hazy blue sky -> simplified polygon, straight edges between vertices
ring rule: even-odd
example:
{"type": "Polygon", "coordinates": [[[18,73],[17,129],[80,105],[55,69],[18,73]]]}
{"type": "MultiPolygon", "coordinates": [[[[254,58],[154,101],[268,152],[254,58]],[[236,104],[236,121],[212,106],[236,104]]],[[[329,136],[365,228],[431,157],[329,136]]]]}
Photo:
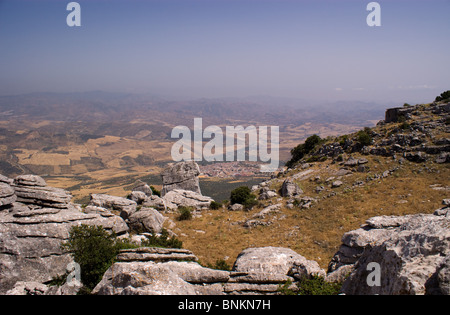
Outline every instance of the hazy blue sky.
{"type": "Polygon", "coordinates": [[[0,0],[0,95],[36,92],[69,92],[97,90],[199,97],[266,95],[332,100],[397,101],[419,102],[430,101],[442,91],[450,89],[450,0],[401,0],[377,1],[381,6],[381,27],[369,27],[366,22],[368,0],[303,1],[297,0],[120,0],[80,0],[82,26],[70,28],[66,23],[68,1],[0,0]]]}

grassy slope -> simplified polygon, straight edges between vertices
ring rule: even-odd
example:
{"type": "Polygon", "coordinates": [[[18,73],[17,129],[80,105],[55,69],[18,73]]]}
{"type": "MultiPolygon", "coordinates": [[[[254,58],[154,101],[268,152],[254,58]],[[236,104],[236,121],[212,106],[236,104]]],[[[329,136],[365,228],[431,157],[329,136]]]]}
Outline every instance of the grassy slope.
{"type": "MultiPolygon", "coordinates": [[[[370,169],[369,173],[354,173],[339,179],[345,183],[341,187],[332,189],[326,180],[343,166],[332,162],[330,158],[324,162],[316,162],[312,168],[314,172],[311,176],[297,182],[304,191],[304,195],[321,200],[309,209],[289,209],[283,206],[281,211],[270,216],[264,221],[273,221],[270,226],[260,226],[250,229],[243,227],[242,223],[261,210],[264,205],[279,203],[286,205],[287,198],[274,198],[249,212],[231,212],[225,209],[205,211],[198,217],[189,221],[177,222],[174,231],[184,243],[184,247],[194,251],[203,264],[212,263],[219,259],[225,259],[229,264],[233,263],[237,255],[245,248],[263,246],[276,246],[289,247],[309,259],[316,260],[324,269],[340,245],[342,236],[346,232],[356,229],[370,217],[382,215],[401,215],[421,213],[430,213],[441,207],[442,200],[449,197],[449,190],[434,190],[430,185],[449,186],[450,168],[449,164],[436,164],[432,162],[425,164],[406,161],[402,164],[390,157],[366,155],[370,169]],[[388,177],[367,181],[367,178],[397,167],[401,167],[388,177]],[[367,182],[361,187],[353,187],[354,183],[361,180],[367,182]],[[319,193],[315,192],[316,186],[324,186],[325,190],[319,193]],[[315,176],[320,176],[320,180],[315,180],[315,176]],[[330,196],[332,191],[337,194],[330,196]]],[[[401,124],[390,124],[374,128],[375,132],[388,136],[390,132],[401,124]]],[[[449,137],[449,134],[436,129],[433,134],[436,138],[449,137]]],[[[284,177],[274,183],[272,188],[279,190],[284,177]]],[[[427,115],[427,119],[438,119],[439,117],[427,115]]],[[[287,175],[293,175],[301,170],[295,170],[287,175]]],[[[364,156],[360,154],[352,154],[356,158],[364,156]]],[[[177,214],[170,214],[175,222],[177,214]]]]}

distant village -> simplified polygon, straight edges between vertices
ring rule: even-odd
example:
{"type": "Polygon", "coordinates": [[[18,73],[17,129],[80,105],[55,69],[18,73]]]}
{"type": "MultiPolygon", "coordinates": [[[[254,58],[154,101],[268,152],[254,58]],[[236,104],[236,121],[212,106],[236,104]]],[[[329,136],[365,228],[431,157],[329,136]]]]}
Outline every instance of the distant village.
{"type": "Polygon", "coordinates": [[[243,177],[252,177],[256,175],[261,175],[260,168],[260,163],[252,162],[225,162],[221,163],[216,163],[205,165],[200,165],[201,176],[204,177],[228,178],[243,177]]]}

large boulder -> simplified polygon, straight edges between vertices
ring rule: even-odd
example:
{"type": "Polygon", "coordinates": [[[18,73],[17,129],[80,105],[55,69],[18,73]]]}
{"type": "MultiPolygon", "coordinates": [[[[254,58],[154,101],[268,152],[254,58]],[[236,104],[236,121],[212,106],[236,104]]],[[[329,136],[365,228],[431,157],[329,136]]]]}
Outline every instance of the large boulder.
{"type": "Polygon", "coordinates": [[[17,201],[22,203],[57,208],[67,208],[67,206],[70,202],[72,198],[69,192],[58,188],[48,187],[44,179],[35,175],[22,175],[14,179],[14,189],[17,197],[17,201]]]}
{"type": "Polygon", "coordinates": [[[281,196],[290,198],[293,197],[303,194],[303,192],[302,190],[292,179],[288,178],[283,183],[281,189],[281,196]]]}
{"type": "Polygon", "coordinates": [[[332,260],[329,268],[329,272],[339,272],[343,267],[347,270],[353,270],[343,286],[342,291],[347,294],[373,294],[392,295],[405,294],[409,295],[434,294],[445,294],[449,285],[448,268],[450,249],[450,219],[449,210],[444,208],[437,211],[432,215],[419,214],[399,217],[393,216],[384,216],[372,218],[366,221],[366,225],[357,230],[346,233],[343,238],[343,244],[332,260]],[[374,262],[380,267],[380,286],[369,286],[368,280],[374,262]]]}
{"type": "MultiPolygon", "coordinates": [[[[68,239],[71,228],[80,224],[103,226],[106,230],[113,231],[119,235],[126,233],[129,229],[124,220],[120,217],[107,212],[103,213],[95,212],[83,213],[80,206],[69,203],[70,197],[62,191],[46,186],[45,181],[36,176],[22,176],[15,179],[15,187],[7,186],[2,182],[0,186],[2,192],[0,195],[7,196],[11,194],[13,188],[15,192],[19,191],[18,202],[13,202],[2,208],[0,212],[0,294],[4,294],[14,286],[19,281],[26,283],[31,282],[46,283],[58,276],[64,275],[68,265],[74,261],[68,252],[64,252],[60,245],[68,239]]],[[[27,292],[28,285],[24,285],[15,291],[27,292]]],[[[5,199],[0,197],[3,203],[5,199]]]]}
{"type": "Polygon", "coordinates": [[[181,162],[171,165],[164,170],[161,174],[162,179],[163,183],[163,187],[161,193],[162,198],[169,192],[176,189],[183,190],[187,190],[195,192],[201,194],[198,176],[200,175],[200,171],[199,167],[197,163],[193,161],[189,161],[185,162],[181,162]]]}
{"type": "Polygon", "coordinates": [[[174,210],[181,206],[188,207],[192,207],[198,209],[204,208],[205,207],[209,207],[214,200],[211,198],[192,191],[186,190],[177,189],[169,192],[163,197],[164,202],[167,209],[174,210]]]}
{"type": "Polygon", "coordinates": [[[239,255],[233,271],[215,270],[203,267],[196,263],[197,259],[190,251],[181,249],[141,248],[121,251],[117,257],[117,261],[105,274],[102,280],[94,289],[93,293],[103,295],[138,295],[143,294],[174,295],[178,294],[189,295],[206,295],[211,294],[218,295],[227,294],[231,295],[242,294],[279,294],[279,284],[289,280],[293,281],[316,274],[324,275],[324,271],[320,269],[317,263],[308,260],[289,249],[268,247],[264,248],[247,249],[239,255]]]}
{"type": "Polygon", "coordinates": [[[102,280],[96,287],[93,292],[94,294],[105,295],[188,295],[205,294],[209,292],[211,294],[220,294],[222,286],[218,283],[229,281],[229,273],[225,271],[215,270],[203,267],[196,263],[197,259],[190,251],[181,249],[143,248],[129,250],[123,250],[117,257],[118,261],[106,272],[102,280]],[[213,291],[207,289],[213,287],[213,291]]]}
{"type": "Polygon", "coordinates": [[[119,213],[122,218],[127,219],[137,210],[137,202],[121,197],[113,196],[102,194],[92,194],[89,204],[91,206],[99,207],[103,208],[119,213]]]}
{"type": "Polygon", "coordinates": [[[308,260],[291,249],[278,247],[264,247],[260,248],[250,248],[243,251],[238,256],[233,268],[233,271],[238,272],[243,272],[251,274],[258,274],[267,277],[266,281],[269,281],[271,277],[280,278],[290,275],[295,275],[298,279],[304,276],[309,277],[316,275],[325,276],[325,271],[321,269],[317,262],[308,260]]]}
{"type": "Polygon", "coordinates": [[[161,233],[164,223],[167,218],[160,213],[156,210],[151,208],[141,208],[141,209],[132,214],[128,219],[128,224],[131,229],[140,233],[144,232],[157,233],[161,233]]]}

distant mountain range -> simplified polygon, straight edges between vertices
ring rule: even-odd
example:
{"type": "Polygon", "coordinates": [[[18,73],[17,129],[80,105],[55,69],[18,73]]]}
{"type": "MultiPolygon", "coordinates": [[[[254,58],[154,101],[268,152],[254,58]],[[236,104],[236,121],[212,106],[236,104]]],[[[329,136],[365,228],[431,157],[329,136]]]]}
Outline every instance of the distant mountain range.
{"type": "Polygon", "coordinates": [[[23,174],[35,174],[53,178],[54,185],[69,189],[75,196],[80,197],[93,190],[120,194],[124,185],[129,185],[133,180],[148,176],[159,176],[160,169],[171,162],[171,148],[177,140],[171,138],[172,129],[179,125],[187,126],[192,130],[194,118],[203,118],[203,129],[210,125],[227,126],[280,126],[280,161],[290,160],[290,150],[314,133],[322,137],[346,134],[359,130],[366,126],[372,126],[384,117],[384,111],[389,105],[363,102],[325,102],[266,96],[255,96],[243,98],[226,98],[178,100],[157,96],[94,91],[82,93],[37,93],[13,96],[0,96],[0,174],[12,177],[23,174]]]}
{"type": "Polygon", "coordinates": [[[81,93],[37,93],[13,96],[0,96],[0,120],[9,119],[45,120],[58,121],[97,121],[129,121],[137,119],[150,122],[162,120],[170,125],[187,124],[196,116],[220,125],[238,121],[284,126],[284,125],[308,123],[334,123],[358,125],[363,125],[369,121],[383,118],[385,108],[391,104],[381,104],[366,102],[351,101],[325,102],[266,96],[255,96],[243,98],[217,98],[211,99],[205,98],[185,101],[165,99],[154,95],[144,95],[94,91],[81,93]]]}

